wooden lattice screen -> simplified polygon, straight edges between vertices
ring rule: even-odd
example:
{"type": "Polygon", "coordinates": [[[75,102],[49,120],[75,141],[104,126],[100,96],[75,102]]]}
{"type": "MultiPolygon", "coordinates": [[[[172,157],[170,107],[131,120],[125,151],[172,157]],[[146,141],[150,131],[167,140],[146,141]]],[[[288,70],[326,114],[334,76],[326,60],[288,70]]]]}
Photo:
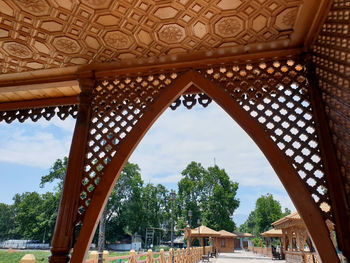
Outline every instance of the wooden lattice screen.
{"type": "Polygon", "coordinates": [[[316,65],[316,73],[318,80],[318,84],[322,91],[322,96],[325,106],[325,111],[329,120],[329,124],[332,134],[332,138],[337,150],[337,156],[340,165],[349,205],[350,203],[350,110],[350,79],[349,81],[350,72],[350,2],[346,0],[335,0],[326,20],[313,47],[313,60],[316,65]]]}
{"type": "MultiPolygon", "coordinates": [[[[331,210],[320,152],[309,95],[309,88],[305,73],[305,66],[297,62],[295,58],[244,64],[229,64],[222,66],[198,69],[197,71],[227,93],[233,98],[231,103],[237,103],[258,122],[263,125],[265,130],[280,149],[290,160],[293,166],[307,187],[317,206],[321,207],[326,220],[331,218],[331,210]]],[[[100,81],[96,86],[93,92],[92,116],[90,124],[87,150],[81,188],[80,201],[76,223],[83,223],[85,212],[93,195],[94,190],[103,178],[104,170],[112,159],[118,152],[118,147],[152,104],[165,89],[171,89],[171,86],[183,72],[170,72],[153,75],[143,75],[123,77],[117,77],[100,81]]],[[[177,99],[172,106],[179,104],[177,99]]],[[[206,103],[211,99],[205,99],[206,103]]],[[[199,98],[204,96],[199,94],[199,98]]]]}

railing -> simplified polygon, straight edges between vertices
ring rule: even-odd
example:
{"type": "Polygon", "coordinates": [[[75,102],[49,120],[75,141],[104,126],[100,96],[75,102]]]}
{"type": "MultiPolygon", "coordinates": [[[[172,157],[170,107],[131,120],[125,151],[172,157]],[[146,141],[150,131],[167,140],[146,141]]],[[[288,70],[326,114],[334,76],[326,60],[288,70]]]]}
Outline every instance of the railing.
{"type": "MultiPolygon", "coordinates": [[[[104,251],[102,255],[103,262],[107,263],[127,261],[127,263],[196,263],[200,261],[202,257],[203,253],[203,247],[193,247],[195,248],[179,249],[175,251],[171,248],[167,253],[162,249],[158,252],[152,252],[152,250],[148,250],[147,253],[136,254],[134,250],[130,251],[129,255],[109,257],[109,251],[104,251]]],[[[86,260],[85,263],[98,263],[98,252],[92,251],[89,256],[89,259],[86,260]]],[[[212,252],[211,248],[212,247],[208,246],[204,248],[205,254],[212,252]]]]}
{"type": "Polygon", "coordinates": [[[272,249],[271,248],[263,247],[248,247],[248,250],[253,252],[254,253],[264,255],[272,258],[273,257],[272,253],[272,249]]]}
{"type": "MultiPolygon", "coordinates": [[[[203,251],[207,254],[212,252],[212,248],[209,246],[203,247],[198,247],[183,249],[177,249],[175,252],[172,248],[167,253],[162,249],[158,252],[152,252],[152,250],[148,250],[147,253],[142,253],[138,254],[132,249],[128,255],[114,256],[110,257],[108,251],[104,251],[102,255],[103,263],[120,263],[124,262],[129,263],[197,263],[202,259],[203,251]]],[[[96,251],[92,251],[89,256],[85,263],[98,263],[99,253],[96,251]]],[[[34,255],[30,254],[26,254],[21,260],[20,262],[32,263],[36,263],[34,255]]]]}

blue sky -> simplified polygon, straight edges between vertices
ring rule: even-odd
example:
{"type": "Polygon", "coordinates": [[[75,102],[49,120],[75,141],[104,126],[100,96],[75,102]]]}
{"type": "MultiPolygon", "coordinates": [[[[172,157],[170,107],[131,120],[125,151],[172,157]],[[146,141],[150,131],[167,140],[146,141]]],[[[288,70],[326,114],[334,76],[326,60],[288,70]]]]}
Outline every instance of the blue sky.
{"type": "MultiPolygon", "coordinates": [[[[169,188],[177,189],[177,183],[181,178],[181,171],[192,161],[200,162],[204,167],[212,166],[215,162],[219,167],[224,168],[231,179],[239,183],[238,196],[241,202],[240,206],[234,214],[234,220],[238,225],[244,222],[250,212],[254,207],[256,199],[265,193],[272,193],[282,206],[295,211],[294,207],[282,185],[268,162],[260,150],[248,136],[219,106],[213,102],[206,108],[197,105],[192,110],[188,110],[182,106],[175,111],[168,109],[156,122],[143,139],[129,160],[140,166],[143,179],[145,183],[151,182],[155,184],[160,183],[169,188]]],[[[39,188],[40,178],[48,173],[49,169],[56,159],[68,155],[75,120],[69,119],[62,121],[56,118],[48,122],[42,119],[36,123],[31,122],[7,124],[0,122],[0,175],[1,181],[0,202],[11,204],[14,194],[29,191],[37,191],[41,193],[52,189],[52,184],[43,189],[39,188]]]]}

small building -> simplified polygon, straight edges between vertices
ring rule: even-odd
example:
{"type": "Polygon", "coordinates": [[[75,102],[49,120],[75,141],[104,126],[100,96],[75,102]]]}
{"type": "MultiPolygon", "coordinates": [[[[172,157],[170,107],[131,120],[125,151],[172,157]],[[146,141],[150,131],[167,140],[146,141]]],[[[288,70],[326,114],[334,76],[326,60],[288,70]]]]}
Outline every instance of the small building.
{"type": "Polygon", "coordinates": [[[237,237],[237,235],[229,232],[225,230],[221,230],[217,232],[221,233],[219,238],[217,238],[217,248],[219,249],[220,253],[230,252],[234,252],[234,241],[237,237]]]}
{"type": "Polygon", "coordinates": [[[249,233],[243,233],[235,232],[233,233],[237,236],[235,240],[234,241],[234,248],[239,250],[244,249],[246,250],[249,249],[247,248],[252,246],[252,241],[249,239],[254,236],[253,235],[249,233]]]}

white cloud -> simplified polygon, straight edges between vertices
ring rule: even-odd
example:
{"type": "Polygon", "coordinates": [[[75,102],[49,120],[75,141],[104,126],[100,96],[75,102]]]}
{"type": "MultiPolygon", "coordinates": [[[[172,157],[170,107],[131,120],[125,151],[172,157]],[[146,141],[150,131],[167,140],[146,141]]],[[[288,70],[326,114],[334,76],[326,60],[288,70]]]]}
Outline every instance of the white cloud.
{"type": "Polygon", "coordinates": [[[271,187],[280,188],[281,184],[270,165],[260,150],[250,138],[219,106],[213,104],[207,109],[198,109],[189,111],[185,109],[179,109],[175,112],[168,110],[163,114],[146,135],[134,152],[130,160],[136,163],[141,167],[143,176],[148,179],[160,175],[169,176],[169,173],[180,173],[190,161],[196,161],[201,163],[205,167],[213,165],[215,161],[220,167],[224,167],[233,180],[237,181],[243,185],[263,185],[271,187]]]}
{"type": "Polygon", "coordinates": [[[49,168],[54,162],[57,159],[67,155],[69,151],[71,142],[72,130],[71,128],[72,124],[71,120],[67,120],[67,124],[61,124],[65,121],[60,121],[55,118],[50,122],[40,120],[39,123],[34,123],[29,120],[27,122],[19,124],[16,123],[2,127],[0,141],[0,161],[41,168],[49,168]]]}

